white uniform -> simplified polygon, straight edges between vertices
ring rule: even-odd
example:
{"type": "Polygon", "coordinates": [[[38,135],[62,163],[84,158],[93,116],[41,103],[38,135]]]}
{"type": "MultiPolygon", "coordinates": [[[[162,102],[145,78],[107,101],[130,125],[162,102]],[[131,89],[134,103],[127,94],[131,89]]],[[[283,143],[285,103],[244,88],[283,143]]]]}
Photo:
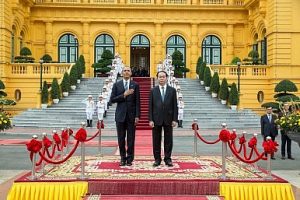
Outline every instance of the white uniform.
{"type": "Polygon", "coordinates": [[[183,120],[184,106],[184,102],[181,98],[181,101],[179,98],[178,103],[178,120],[183,120]]]}
{"type": "Polygon", "coordinates": [[[104,100],[103,99],[98,101],[96,106],[97,108],[98,120],[101,120],[99,121],[103,120],[103,117],[105,110],[106,105],[104,104],[106,104],[104,100]]]}
{"type": "Polygon", "coordinates": [[[88,99],[85,99],[81,102],[84,103],[86,106],[86,110],[85,108],[86,114],[87,121],[88,120],[92,120],[92,117],[95,110],[95,104],[93,100],[91,98],[91,100],[87,98],[88,99]]]}

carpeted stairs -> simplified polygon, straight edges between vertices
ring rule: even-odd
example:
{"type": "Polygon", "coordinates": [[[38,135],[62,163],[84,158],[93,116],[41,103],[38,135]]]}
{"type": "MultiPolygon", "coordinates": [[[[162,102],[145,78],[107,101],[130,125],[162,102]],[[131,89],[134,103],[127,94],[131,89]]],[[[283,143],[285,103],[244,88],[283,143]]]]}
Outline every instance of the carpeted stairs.
{"type": "Polygon", "coordinates": [[[152,78],[146,77],[134,77],[133,80],[137,82],[139,84],[140,88],[140,98],[141,110],[141,114],[139,122],[136,128],[138,130],[150,130],[151,128],[149,125],[148,117],[149,107],[148,103],[149,101],[149,94],[152,87],[152,78]]]}

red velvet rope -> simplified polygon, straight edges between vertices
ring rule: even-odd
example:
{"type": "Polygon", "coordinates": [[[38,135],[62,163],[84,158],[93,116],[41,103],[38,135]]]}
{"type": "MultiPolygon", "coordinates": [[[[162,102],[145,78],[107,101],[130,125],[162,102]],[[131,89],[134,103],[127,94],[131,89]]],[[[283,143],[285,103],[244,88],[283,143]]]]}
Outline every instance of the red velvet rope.
{"type": "Polygon", "coordinates": [[[227,146],[229,146],[233,154],[241,161],[249,164],[254,163],[260,160],[261,159],[263,159],[264,153],[261,153],[256,159],[252,160],[247,160],[239,156],[239,155],[235,150],[235,148],[234,150],[230,144],[227,146]]]}
{"type": "Polygon", "coordinates": [[[44,160],[48,163],[55,164],[60,164],[66,161],[67,160],[73,155],[77,148],[79,144],[79,141],[77,141],[75,145],[69,154],[70,155],[68,155],[62,160],[58,161],[54,161],[50,160],[44,156],[40,151],[39,154],[43,159],[44,160]]]}
{"type": "Polygon", "coordinates": [[[46,149],[47,156],[50,158],[53,158],[54,157],[57,144],[56,144],[52,147],[52,150],[51,154],[50,154],[48,149],[46,149]]]}
{"type": "Polygon", "coordinates": [[[100,132],[101,131],[97,131],[95,135],[90,138],[85,140],[84,142],[86,142],[90,141],[96,137],[100,132]]]}
{"type": "MultiPolygon", "coordinates": [[[[259,156],[260,154],[255,146],[254,151],[257,156],[259,156]]],[[[267,157],[262,157],[262,160],[267,160],[267,157]]]]}
{"type": "Polygon", "coordinates": [[[208,141],[203,138],[198,132],[198,131],[195,130],[195,132],[198,138],[202,141],[207,144],[215,144],[219,142],[220,140],[220,138],[216,139],[218,140],[212,141],[208,141]]]}
{"type": "Polygon", "coordinates": [[[61,134],[62,142],[62,146],[65,147],[67,146],[69,138],[69,134],[68,134],[67,130],[63,130],[61,134]]]}

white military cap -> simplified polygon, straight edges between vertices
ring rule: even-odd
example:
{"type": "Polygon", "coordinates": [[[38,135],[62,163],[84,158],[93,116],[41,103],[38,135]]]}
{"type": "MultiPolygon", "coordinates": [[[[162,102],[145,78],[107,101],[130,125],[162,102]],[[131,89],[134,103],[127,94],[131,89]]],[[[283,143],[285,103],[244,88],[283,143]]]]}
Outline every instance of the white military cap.
{"type": "Polygon", "coordinates": [[[180,93],[178,96],[178,98],[182,98],[184,96],[180,93]]]}
{"type": "Polygon", "coordinates": [[[103,98],[103,95],[101,94],[97,97],[101,98],[99,97],[103,98]]]}
{"type": "Polygon", "coordinates": [[[92,98],[92,95],[88,95],[88,98],[92,98]]]}

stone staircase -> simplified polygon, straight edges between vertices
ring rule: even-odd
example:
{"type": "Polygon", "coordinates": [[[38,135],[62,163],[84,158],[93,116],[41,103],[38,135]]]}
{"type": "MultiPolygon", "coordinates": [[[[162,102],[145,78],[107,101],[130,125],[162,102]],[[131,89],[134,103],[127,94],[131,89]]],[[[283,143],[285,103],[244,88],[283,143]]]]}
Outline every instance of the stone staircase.
{"type": "MultiPolygon", "coordinates": [[[[73,128],[79,128],[81,122],[86,122],[85,105],[81,101],[85,99],[90,93],[93,97],[94,101],[98,101],[98,96],[102,89],[105,78],[96,77],[96,78],[83,79],[79,85],[78,83],[75,91],[71,91],[68,97],[64,97],[58,104],[54,104],[46,109],[30,109],[18,115],[13,118],[13,125],[16,127],[32,127],[45,128],[60,129],[64,127],[69,126],[73,128]]],[[[113,125],[111,126],[115,127],[114,120],[114,115],[115,107],[113,106],[109,108],[107,119],[109,123],[107,124],[106,128],[113,128],[108,126],[113,125]]],[[[97,118],[95,114],[93,117],[93,126],[96,127],[96,120],[97,118]]]]}
{"type": "Polygon", "coordinates": [[[260,117],[250,110],[246,109],[235,111],[231,110],[226,106],[221,104],[217,98],[212,98],[209,92],[206,92],[203,86],[201,86],[199,80],[191,79],[179,79],[179,85],[180,83],[182,93],[185,104],[184,115],[184,119],[183,124],[184,128],[190,128],[192,123],[194,119],[197,119],[200,129],[205,130],[214,129],[218,129],[221,127],[221,123],[225,122],[229,126],[227,127],[231,129],[235,128],[239,130],[244,130],[249,131],[260,132],[260,117]]]}
{"type": "MultiPolygon", "coordinates": [[[[220,101],[208,94],[200,84],[198,80],[188,79],[179,79],[185,103],[183,129],[179,128],[174,130],[191,130],[191,125],[194,119],[198,119],[198,123],[201,130],[207,130],[220,129],[221,125],[223,122],[227,123],[230,129],[234,128],[241,130],[260,132],[259,116],[258,116],[250,110],[231,111],[228,107],[221,104],[220,101]]],[[[92,78],[90,79],[83,79],[76,90],[71,92],[69,96],[64,98],[57,104],[43,110],[39,109],[30,109],[13,118],[13,124],[17,127],[33,127],[59,129],[68,126],[75,128],[79,127],[81,122],[86,120],[85,113],[85,106],[80,102],[90,94],[93,95],[94,101],[98,100],[98,96],[103,85],[104,78],[92,78]]],[[[104,120],[106,130],[115,130],[115,120],[114,122],[115,105],[112,105],[108,111],[107,116],[104,120]]],[[[93,126],[95,127],[97,117],[94,114],[93,126]]]]}

